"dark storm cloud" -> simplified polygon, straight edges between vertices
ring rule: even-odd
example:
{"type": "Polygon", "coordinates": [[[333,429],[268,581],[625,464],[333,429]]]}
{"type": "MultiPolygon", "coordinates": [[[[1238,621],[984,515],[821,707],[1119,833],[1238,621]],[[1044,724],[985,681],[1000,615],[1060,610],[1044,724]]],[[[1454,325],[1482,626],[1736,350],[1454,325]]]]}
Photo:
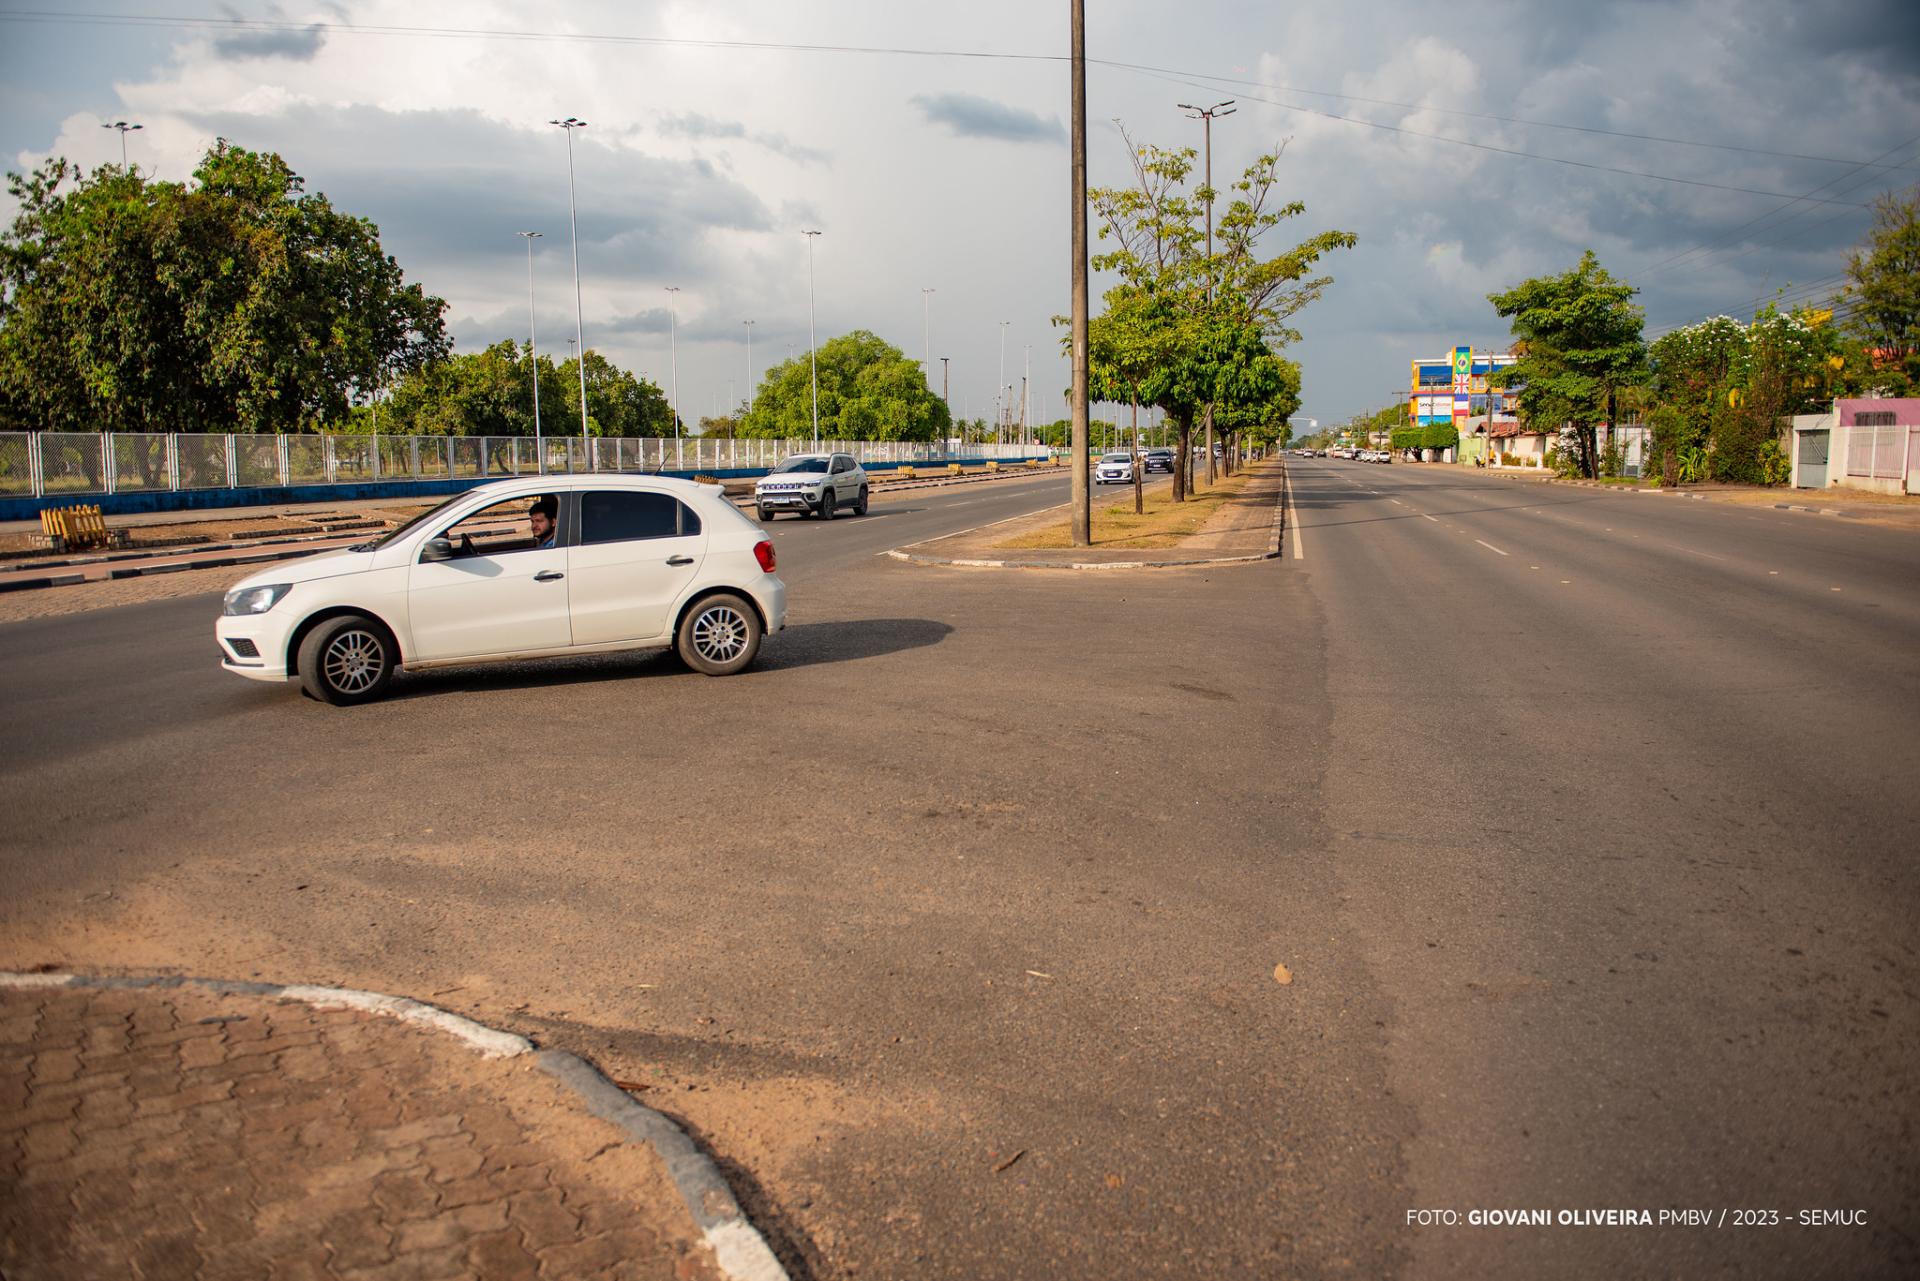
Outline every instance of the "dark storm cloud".
{"type": "MultiPolygon", "coordinates": [[[[460,280],[434,278],[487,258],[525,254],[519,230],[540,230],[541,271],[570,258],[566,148],[558,131],[535,133],[508,127],[472,111],[390,112],[367,106],[340,108],[305,106],[265,117],[192,117],[195,127],[251,148],[277,150],[307,181],[309,191],[324,192],[337,208],[370,218],[379,226],[384,247],[433,292],[457,292],[460,280]]],[[[772,225],[770,213],[755,194],[705,161],[662,158],[602,144],[587,136],[576,141],[574,155],[582,272],[602,279],[679,274],[691,282],[710,264],[715,233],[761,231],[772,225]]]]}
{"type": "Polygon", "coordinates": [[[957,93],[935,95],[916,95],[910,101],[921,110],[928,122],[946,127],[957,135],[1015,142],[1061,142],[1066,138],[1059,117],[1045,117],[976,95],[957,93]]]}
{"type": "Polygon", "coordinates": [[[212,46],[221,57],[233,60],[265,58],[281,58],[299,61],[310,61],[325,44],[325,29],[316,24],[300,30],[278,30],[240,31],[216,37],[212,46]]]}

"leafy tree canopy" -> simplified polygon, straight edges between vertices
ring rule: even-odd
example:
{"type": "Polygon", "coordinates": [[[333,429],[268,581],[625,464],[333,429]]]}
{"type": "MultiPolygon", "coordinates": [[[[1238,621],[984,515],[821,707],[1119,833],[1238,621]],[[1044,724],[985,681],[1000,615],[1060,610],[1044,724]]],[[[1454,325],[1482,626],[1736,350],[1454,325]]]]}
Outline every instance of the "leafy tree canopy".
{"type": "MultiPolygon", "coordinates": [[[[944,438],[952,422],[947,405],[927,387],[922,369],[899,350],[867,330],[859,330],[828,340],[817,349],[819,431],[824,439],[928,441],[944,438]]],[[[741,437],[809,438],[813,435],[812,365],[805,353],[769,368],[737,429],[741,437]]]]}
{"type": "Polygon", "coordinates": [[[1885,194],[1875,202],[1875,220],[1866,242],[1849,256],[1847,267],[1848,285],[1842,300],[1852,305],[1845,326],[1867,350],[1875,376],[1868,380],[1873,389],[1909,396],[1920,386],[1920,185],[1899,196],[1885,194]]]}
{"type": "Polygon", "coordinates": [[[370,221],[337,210],[275,154],[248,151],[221,139],[209,150],[187,184],[151,181],[117,165],[103,166],[87,176],[63,158],[7,181],[19,211],[0,241],[0,426],[12,429],[155,431],[295,431],[343,424],[353,399],[446,353],[444,302],[407,283],[370,221]]]}
{"type": "Polygon", "coordinates": [[[1583,469],[1589,475],[1598,475],[1594,428],[1600,423],[1614,421],[1617,393],[1644,380],[1646,356],[1642,311],[1631,301],[1637,290],[1607,273],[1589,249],[1576,267],[1560,275],[1530,279],[1488,298],[1500,316],[1510,319],[1519,360],[1495,374],[1497,385],[1518,387],[1519,414],[1530,426],[1552,430],[1564,424],[1571,426],[1579,443],[1583,469]]]}

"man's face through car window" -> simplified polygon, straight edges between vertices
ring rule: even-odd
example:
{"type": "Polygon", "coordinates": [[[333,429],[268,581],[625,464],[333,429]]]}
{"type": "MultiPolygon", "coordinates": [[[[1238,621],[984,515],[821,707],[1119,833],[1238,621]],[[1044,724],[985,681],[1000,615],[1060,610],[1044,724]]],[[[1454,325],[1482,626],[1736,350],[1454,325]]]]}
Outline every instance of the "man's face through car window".
{"type": "Polygon", "coordinates": [[[530,526],[537,547],[543,548],[552,546],[555,529],[555,516],[558,506],[551,499],[543,498],[533,504],[529,513],[530,526]]]}

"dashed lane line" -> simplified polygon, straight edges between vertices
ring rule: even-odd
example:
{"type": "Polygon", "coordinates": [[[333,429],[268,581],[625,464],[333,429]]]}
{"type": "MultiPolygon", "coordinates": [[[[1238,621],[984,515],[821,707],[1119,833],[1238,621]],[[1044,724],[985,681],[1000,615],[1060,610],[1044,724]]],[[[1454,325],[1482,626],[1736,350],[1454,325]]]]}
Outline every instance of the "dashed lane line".
{"type": "Polygon", "coordinates": [[[1502,550],[1483,540],[1475,539],[1478,544],[1504,557],[1509,556],[1508,552],[1502,550]]]}

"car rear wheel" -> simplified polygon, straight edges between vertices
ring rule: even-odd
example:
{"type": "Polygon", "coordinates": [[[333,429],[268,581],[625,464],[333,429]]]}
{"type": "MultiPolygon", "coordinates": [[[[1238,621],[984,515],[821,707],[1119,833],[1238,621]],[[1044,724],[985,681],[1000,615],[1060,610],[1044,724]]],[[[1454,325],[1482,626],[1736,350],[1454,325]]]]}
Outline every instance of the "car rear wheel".
{"type": "Polygon", "coordinates": [[[357,614],[328,619],[312,629],[302,641],[297,660],[303,690],[313,698],[338,706],[351,706],[372,701],[385,695],[395,666],[395,645],[383,625],[357,614]]]}
{"type": "Polygon", "coordinates": [[[863,517],[868,514],[869,504],[869,489],[863,486],[860,490],[854,509],[855,514],[863,517]]]}
{"type": "Polygon", "coordinates": [[[758,615],[750,604],[736,595],[721,593],[700,600],[683,618],[677,633],[676,651],[689,668],[710,676],[732,675],[746,668],[756,657],[762,636],[758,615]]]}

